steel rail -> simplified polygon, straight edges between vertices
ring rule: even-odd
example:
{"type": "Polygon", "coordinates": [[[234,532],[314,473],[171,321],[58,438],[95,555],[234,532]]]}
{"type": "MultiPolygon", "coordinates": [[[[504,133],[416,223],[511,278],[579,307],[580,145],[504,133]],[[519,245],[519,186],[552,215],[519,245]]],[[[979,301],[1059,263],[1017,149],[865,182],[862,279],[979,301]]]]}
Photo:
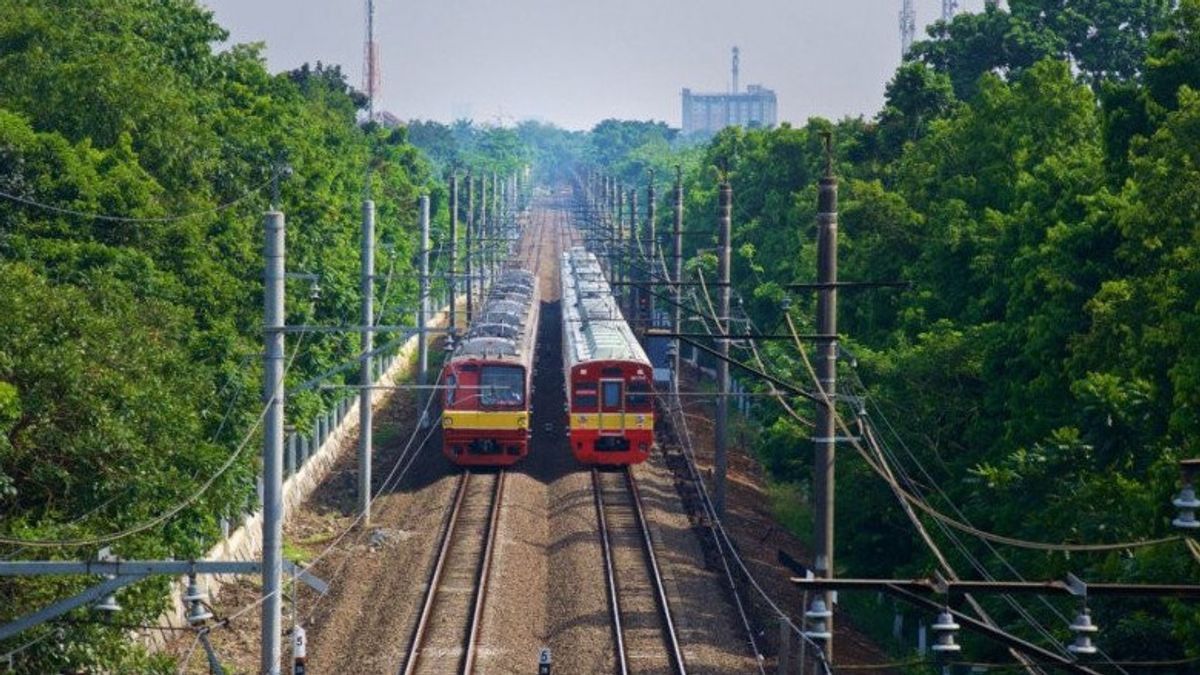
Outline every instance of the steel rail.
{"type": "Polygon", "coordinates": [[[618,671],[621,675],[628,675],[629,670],[621,620],[620,601],[619,594],[616,587],[616,580],[612,558],[610,539],[605,512],[601,483],[598,469],[593,468],[591,472],[602,548],[614,639],[616,643],[616,652],[618,671]]]}
{"type": "Polygon", "coordinates": [[[490,570],[495,544],[497,527],[503,495],[506,472],[500,468],[496,478],[489,518],[485,547],[477,578],[474,605],[467,641],[465,657],[462,672],[466,674],[473,673],[478,650],[477,645],[489,584],[490,570]]]}
{"type": "MultiPolygon", "coordinates": [[[[421,661],[422,651],[427,639],[430,621],[434,611],[450,551],[455,539],[472,472],[465,469],[460,475],[460,479],[443,534],[434,568],[430,576],[419,619],[415,629],[404,667],[400,672],[404,675],[414,675],[421,661]]],[[[486,603],[487,587],[495,544],[495,533],[502,501],[505,472],[501,469],[497,475],[488,517],[484,549],[480,557],[469,624],[466,633],[461,637],[465,641],[462,673],[471,673],[477,653],[475,645],[478,639],[484,607],[486,603]]]]}
{"type": "MultiPolygon", "coordinates": [[[[681,648],[661,572],[646,518],[640,492],[634,479],[631,467],[625,467],[622,471],[626,488],[630,496],[630,505],[640,536],[644,561],[654,589],[655,603],[658,608],[662,626],[662,634],[673,674],[683,675],[687,673],[686,662],[681,648]]],[[[619,670],[624,675],[629,672],[628,659],[625,648],[620,611],[619,593],[613,567],[610,534],[604,512],[605,508],[598,468],[592,472],[611,603],[614,633],[618,647],[619,670]]]]}
{"type": "Polygon", "coordinates": [[[632,501],[643,540],[647,564],[653,580],[658,604],[664,625],[670,656],[674,664],[675,671],[681,675],[686,675],[687,669],[672,616],[661,573],[645,516],[640,493],[633,475],[632,467],[626,467],[624,472],[628,488],[633,498],[632,501]]]}

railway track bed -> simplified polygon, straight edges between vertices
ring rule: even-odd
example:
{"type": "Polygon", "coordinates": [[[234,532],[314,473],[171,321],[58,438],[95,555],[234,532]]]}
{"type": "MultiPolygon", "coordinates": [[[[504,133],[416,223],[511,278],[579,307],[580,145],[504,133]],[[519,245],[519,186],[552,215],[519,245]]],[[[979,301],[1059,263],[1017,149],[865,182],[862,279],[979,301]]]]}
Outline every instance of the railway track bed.
{"type": "Polygon", "coordinates": [[[604,565],[615,652],[616,672],[625,675],[632,673],[666,673],[685,675],[687,668],[667,597],[662,575],[649,531],[637,484],[629,467],[616,470],[592,469],[592,478],[604,565]]]}
{"type": "Polygon", "coordinates": [[[399,672],[406,675],[459,672],[468,674],[474,670],[479,633],[487,597],[489,573],[496,539],[496,528],[502,503],[506,473],[502,470],[488,472],[466,470],[460,475],[458,487],[443,532],[441,542],[404,666],[399,672]]]}

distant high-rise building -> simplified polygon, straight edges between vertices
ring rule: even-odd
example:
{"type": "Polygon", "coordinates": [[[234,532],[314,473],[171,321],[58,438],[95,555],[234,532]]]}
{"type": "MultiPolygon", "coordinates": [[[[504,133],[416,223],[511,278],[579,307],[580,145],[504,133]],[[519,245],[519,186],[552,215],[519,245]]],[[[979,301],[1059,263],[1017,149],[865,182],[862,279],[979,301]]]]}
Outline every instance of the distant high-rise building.
{"type": "Polygon", "coordinates": [[[749,85],[744,93],[739,90],[739,77],[740,55],[739,48],[733,47],[732,85],[730,93],[694,93],[688,88],[682,89],[682,130],[685,135],[699,133],[713,134],[728,126],[757,127],[774,127],[777,123],[777,101],[775,92],[760,85],[749,85]]]}

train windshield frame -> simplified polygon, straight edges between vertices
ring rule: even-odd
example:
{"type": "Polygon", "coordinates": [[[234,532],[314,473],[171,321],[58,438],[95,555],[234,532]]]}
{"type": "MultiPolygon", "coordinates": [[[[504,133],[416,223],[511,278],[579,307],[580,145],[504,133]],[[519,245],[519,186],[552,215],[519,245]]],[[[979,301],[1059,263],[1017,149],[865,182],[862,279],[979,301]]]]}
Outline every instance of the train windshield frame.
{"type": "Polygon", "coordinates": [[[485,365],[481,368],[479,381],[481,406],[487,408],[518,408],[525,405],[525,375],[523,367],[510,365],[485,365]]]}

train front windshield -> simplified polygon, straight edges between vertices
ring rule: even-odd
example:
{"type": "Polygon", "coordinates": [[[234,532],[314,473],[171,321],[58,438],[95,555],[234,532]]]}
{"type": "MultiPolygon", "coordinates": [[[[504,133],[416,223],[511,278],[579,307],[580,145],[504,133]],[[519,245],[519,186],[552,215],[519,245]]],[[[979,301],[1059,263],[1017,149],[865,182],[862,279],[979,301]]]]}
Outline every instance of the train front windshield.
{"type": "Polygon", "coordinates": [[[519,407],[524,405],[524,386],[525,382],[524,369],[518,366],[483,366],[480,378],[480,402],[483,407],[519,407]]]}

